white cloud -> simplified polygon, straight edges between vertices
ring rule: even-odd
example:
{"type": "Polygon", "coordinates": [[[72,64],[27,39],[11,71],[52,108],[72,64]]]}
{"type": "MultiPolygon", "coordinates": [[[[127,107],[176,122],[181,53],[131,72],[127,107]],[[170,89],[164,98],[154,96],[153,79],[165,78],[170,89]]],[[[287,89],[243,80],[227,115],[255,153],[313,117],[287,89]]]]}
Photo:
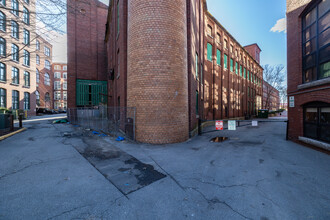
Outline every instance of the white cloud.
{"type": "Polygon", "coordinates": [[[276,24],[269,30],[272,32],[282,32],[286,33],[286,18],[282,18],[282,19],[277,20],[276,24]]]}

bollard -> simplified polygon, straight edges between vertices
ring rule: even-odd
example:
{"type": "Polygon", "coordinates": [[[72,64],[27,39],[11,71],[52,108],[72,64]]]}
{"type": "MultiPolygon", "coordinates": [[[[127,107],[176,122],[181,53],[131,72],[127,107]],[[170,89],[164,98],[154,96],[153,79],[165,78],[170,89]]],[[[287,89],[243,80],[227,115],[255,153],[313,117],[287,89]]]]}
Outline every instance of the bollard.
{"type": "Polygon", "coordinates": [[[22,125],[23,115],[21,113],[19,116],[19,127],[22,128],[23,126],[22,125]]]}
{"type": "Polygon", "coordinates": [[[12,114],[10,114],[10,131],[14,131],[14,118],[12,114]]]}

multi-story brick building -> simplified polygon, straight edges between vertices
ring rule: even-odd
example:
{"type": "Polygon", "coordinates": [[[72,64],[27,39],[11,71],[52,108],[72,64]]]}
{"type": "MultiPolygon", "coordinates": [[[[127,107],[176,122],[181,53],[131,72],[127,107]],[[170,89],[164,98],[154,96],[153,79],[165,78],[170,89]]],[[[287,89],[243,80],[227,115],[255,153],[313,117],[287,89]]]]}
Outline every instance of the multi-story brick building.
{"type": "Polygon", "coordinates": [[[287,32],[288,94],[289,138],[295,141],[299,140],[322,144],[322,142],[330,142],[330,34],[330,0],[287,0],[287,32]],[[313,140],[321,141],[320,143],[313,140]]]}
{"type": "Polygon", "coordinates": [[[36,77],[35,48],[35,14],[31,13],[31,12],[35,11],[35,0],[26,1],[8,0],[6,1],[0,1],[0,83],[0,106],[12,110],[16,110],[21,109],[25,110],[28,115],[35,115],[35,105],[36,77]]]}
{"type": "Polygon", "coordinates": [[[263,81],[263,105],[262,105],[264,109],[272,110],[274,111],[279,110],[280,106],[280,98],[279,91],[275,88],[265,81],[263,81]]]}
{"type": "Polygon", "coordinates": [[[256,43],[245,47],[241,46],[229,32],[208,12],[205,0],[173,0],[163,1],[141,0],[124,0],[110,1],[109,8],[96,0],[86,1],[77,1],[69,0],[68,15],[68,81],[70,85],[68,93],[68,107],[98,105],[104,96],[95,94],[92,100],[79,98],[86,96],[93,87],[99,87],[106,95],[108,106],[136,107],[136,139],[141,142],[156,143],[172,143],[186,140],[193,132],[197,126],[198,118],[209,120],[239,117],[256,114],[256,109],[262,106],[262,88],[263,70],[260,64],[260,49],[256,43]],[[104,24],[106,28],[104,33],[104,24]]]}
{"type": "Polygon", "coordinates": [[[54,75],[54,109],[61,110],[66,110],[67,108],[67,64],[65,63],[54,63],[52,64],[52,68],[54,75]]]}
{"type": "Polygon", "coordinates": [[[54,97],[53,99],[54,83],[54,76],[52,70],[52,46],[49,42],[39,35],[37,35],[36,42],[36,81],[37,85],[36,98],[37,108],[44,108],[53,109],[53,103],[54,97]]]}

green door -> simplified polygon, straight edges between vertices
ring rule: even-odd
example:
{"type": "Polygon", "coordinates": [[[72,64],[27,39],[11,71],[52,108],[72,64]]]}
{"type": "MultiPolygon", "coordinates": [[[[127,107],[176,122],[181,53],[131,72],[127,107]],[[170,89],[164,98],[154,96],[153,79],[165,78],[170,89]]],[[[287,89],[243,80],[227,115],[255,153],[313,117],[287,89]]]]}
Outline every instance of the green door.
{"type": "Polygon", "coordinates": [[[86,80],[83,80],[77,79],[76,84],[76,102],[77,106],[96,106],[101,104],[102,102],[103,104],[107,103],[107,81],[86,80]]]}

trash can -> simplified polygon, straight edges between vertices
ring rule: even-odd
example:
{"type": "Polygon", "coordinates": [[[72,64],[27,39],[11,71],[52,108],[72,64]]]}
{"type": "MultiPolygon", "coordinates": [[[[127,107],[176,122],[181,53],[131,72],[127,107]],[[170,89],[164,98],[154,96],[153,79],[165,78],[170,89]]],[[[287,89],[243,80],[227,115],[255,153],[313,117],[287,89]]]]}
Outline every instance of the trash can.
{"type": "Polygon", "coordinates": [[[258,112],[258,118],[268,118],[268,112],[270,112],[266,109],[259,109],[258,112]]]}
{"type": "Polygon", "coordinates": [[[0,114],[0,129],[6,129],[10,127],[10,114],[0,114]]]}

